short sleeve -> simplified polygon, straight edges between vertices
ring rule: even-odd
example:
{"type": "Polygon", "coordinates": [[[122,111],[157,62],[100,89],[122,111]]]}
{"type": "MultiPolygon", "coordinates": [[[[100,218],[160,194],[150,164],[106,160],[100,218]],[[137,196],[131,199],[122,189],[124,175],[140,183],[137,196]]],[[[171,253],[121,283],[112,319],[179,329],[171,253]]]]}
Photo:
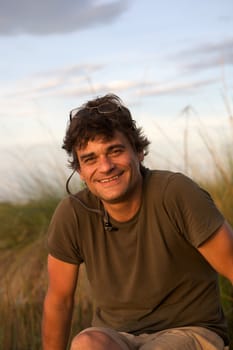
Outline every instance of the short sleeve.
{"type": "Polygon", "coordinates": [[[171,221],[176,227],[180,234],[182,234],[193,246],[198,247],[214,234],[213,233],[224,223],[224,218],[220,211],[219,211],[209,193],[200,187],[193,181],[185,175],[179,173],[175,173],[170,178],[167,184],[164,197],[164,207],[171,221]]]}
{"type": "Polygon", "coordinates": [[[48,230],[48,250],[50,254],[56,258],[69,263],[75,264],[79,264],[83,262],[78,242],[78,230],[79,232],[78,218],[76,212],[73,207],[69,196],[59,203],[52,217],[48,230]]]}

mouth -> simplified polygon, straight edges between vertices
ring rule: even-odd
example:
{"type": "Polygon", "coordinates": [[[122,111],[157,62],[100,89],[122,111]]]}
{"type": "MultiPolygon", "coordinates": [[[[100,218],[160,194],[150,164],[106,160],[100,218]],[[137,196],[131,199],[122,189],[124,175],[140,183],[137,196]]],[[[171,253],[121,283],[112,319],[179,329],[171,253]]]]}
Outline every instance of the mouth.
{"type": "Polygon", "coordinates": [[[99,183],[104,183],[102,184],[107,183],[108,183],[118,180],[122,174],[118,174],[120,175],[116,175],[111,177],[98,180],[99,183]]]}

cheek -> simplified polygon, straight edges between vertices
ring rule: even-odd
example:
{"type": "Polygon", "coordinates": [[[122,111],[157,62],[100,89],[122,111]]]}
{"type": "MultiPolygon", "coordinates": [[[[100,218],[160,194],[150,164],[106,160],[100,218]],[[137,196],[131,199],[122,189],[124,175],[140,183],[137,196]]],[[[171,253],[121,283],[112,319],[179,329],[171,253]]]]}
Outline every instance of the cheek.
{"type": "Polygon", "coordinates": [[[94,174],[94,169],[90,167],[86,168],[87,167],[82,167],[84,168],[80,168],[78,172],[81,180],[85,182],[88,182],[92,176],[93,172],[94,174]]]}

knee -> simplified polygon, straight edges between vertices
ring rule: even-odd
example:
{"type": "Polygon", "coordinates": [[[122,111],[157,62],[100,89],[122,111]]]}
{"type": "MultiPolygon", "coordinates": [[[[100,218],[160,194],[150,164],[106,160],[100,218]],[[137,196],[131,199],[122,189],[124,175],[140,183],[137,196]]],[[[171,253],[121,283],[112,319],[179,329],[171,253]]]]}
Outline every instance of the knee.
{"type": "Polygon", "coordinates": [[[94,336],[93,332],[88,332],[87,330],[87,332],[76,335],[72,340],[70,350],[88,349],[90,348],[91,349],[92,344],[94,340],[94,336]]]}
{"type": "Polygon", "coordinates": [[[95,349],[102,350],[106,350],[110,349],[109,344],[110,339],[107,335],[101,332],[97,331],[86,331],[83,333],[79,334],[72,339],[70,350],[91,350],[95,349]]]}

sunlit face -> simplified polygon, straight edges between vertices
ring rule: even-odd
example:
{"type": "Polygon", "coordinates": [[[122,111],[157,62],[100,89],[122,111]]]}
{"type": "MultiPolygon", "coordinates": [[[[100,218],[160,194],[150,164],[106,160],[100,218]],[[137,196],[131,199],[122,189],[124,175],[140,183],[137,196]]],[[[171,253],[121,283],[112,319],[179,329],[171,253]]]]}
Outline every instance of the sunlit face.
{"type": "Polygon", "coordinates": [[[135,152],[126,137],[121,132],[116,132],[111,140],[105,140],[99,136],[93,141],[89,141],[85,148],[76,150],[80,166],[79,173],[82,180],[84,180],[90,191],[95,195],[101,199],[103,203],[119,203],[123,201],[132,201],[137,197],[140,192],[142,179],[140,171],[140,163],[143,159],[143,153],[139,154],[135,152]]]}

